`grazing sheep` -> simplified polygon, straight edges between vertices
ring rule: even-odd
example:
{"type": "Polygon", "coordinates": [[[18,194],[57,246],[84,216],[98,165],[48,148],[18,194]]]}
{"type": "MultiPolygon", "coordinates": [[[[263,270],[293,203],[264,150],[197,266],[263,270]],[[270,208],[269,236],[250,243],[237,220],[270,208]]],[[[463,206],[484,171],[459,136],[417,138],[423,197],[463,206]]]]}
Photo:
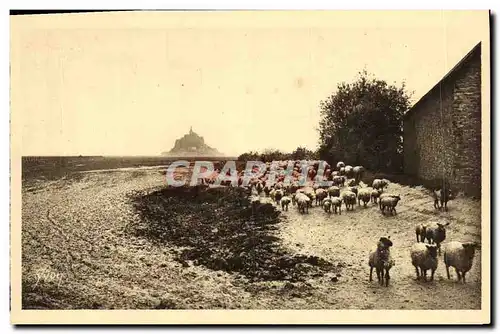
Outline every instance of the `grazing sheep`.
{"type": "MultiPolygon", "coordinates": [[[[421,241],[425,241],[425,237],[429,243],[434,243],[438,246],[439,256],[441,253],[441,244],[446,238],[446,231],[445,227],[449,225],[450,223],[448,222],[445,224],[437,222],[430,222],[423,226],[425,227],[424,228],[425,236],[421,241]]],[[[421,235],[422,237],[422,232],[421,235]]]]}
{"type": "Polygon", "coordinates": [[[389,237],[382,237],[377,244],[377,249],[369,254],[369,259],[368,263],[370,268],[370,275],[369,280],[372,281],[372,276],[373,268],[376,268],[377,277],[380,284],[383,285],[385,280],[385,285],[388,286],[390,277],[389,272],[391,268],[396,264],[392,257],[390,253],[390,248],[393,244],[389,237]]]}
{"type": "Polygon", "coordinates": [[[333,185],[338,186],[344,186],[345,182],[345,178],[342,176],[336,176],[332,178],[332,181],[333,185]]]}
{"type": "Polygon", "coordinates": [[[346,206],[346,210],[349,210],[349,206],[353,211],[356,203],[356,195],[354,192],[347,190],[341,194],[341,197],[346,206]]]}
{"type": "Polygon", "coordinates": [[[432,196],[433,194],[434,204],[434,208],[437,209],[441,210],[444,204],[444,207],[445,211],[448,211],[447,207],[447,203],[451,198],[452,200],[452,195],[451,190],[447,187],[444,189],[438,189],[433,191],[432,196]]]}
{"type": "Polygon", "coordinates": [[[361,205],[361,201],[365,202],[364,203],[365,208],[366,207],[368,202],[370,202],[372,191],[372,189],[368,188],[360,188],[357,195],[358,199],[358,205],[361,205]]]}
{"type": "Polygon", "coordinates": [[[462,280],[463,283],[465,283],[465,277],[466,273],[470,270],[472,266],[475,253],[475,249],[479,247],[478,243],[472,242],[463,242],[452,241],[447,244],[445,248],[444,255],[444,261],[446,268],[447,276],[449,280],[450,278],[449,268],[450,266],[454,267],[456,272],[458,281],[462,280]]]}
{"type": "Polygon", "coordinates": [[[434,274],[436,270],[438,265],[437,250],[437,246],[418,242],[412,246],[410,252],[412,265],[416,268],[417,279],[421,278],[425,281],[427,281],[427,270],[431,270],[431,282],[434,278],[434,274]]]}
{"type": "Polygon", "coordinates": [[[320,189],[316,189],[315,196],[316,194],[316,205],[318,205],[322,203],[323,199],[324,199],[329,196],[328,195],[327,191],[325,189],[319,188],[320,189]]]}
{"type": "Polygon", "coordinates": [[[314,203],[316,199],[316,195],[315,190],[311,187],[304,187],[306,188],[302,188],[302,193],[306,195],[310,200],[308,203],[309,207],[311,207],[313,203],[314,203]]]}
{"type": "Polygon", "coordinates": [[[323,199],[322,203],[321,203],[323,208],[325,212],[330,213],[331,211],[332,203],[331,199],[327,197],[328,198],[323,199]]]}
{"type": "Polygon", "coordinates": [[[338,168],[339,170],[344,167],[345,167],[345,166],[344,162],[340,161],[339,161],[336,166],[337,166],[337,170],[338,168]]]}
{"type": "Polygon", "coordinates": [[[389,181],[385,179],[374,179],[372,184],[372,188],[383,191],[386,186],[387,188],[389,181]]]}
{"type": "Polygon", "coordinates": [[[300,213],[308,213],[308,209],[310,205],[311,199],[306,195],[302,193],[298,193],[296,196],[296,198],[298,209],[300,213]]]}
{"type": "Polygon", "coordinates": [[[371,193],[371,197],[372,203],[377,204],[377,201],[381,194],[382,193],[381,190],[373,189],[371,193]]]}
{"type": "Polygon", "coordinates": [[[291,198],[287,196],[283,196],[281,199],[281,203],[280,201],[282,208],[282,210],[287,211],[288,211],[288,207],[290,202],[291,202],[291,198]]]}
{"type": "Polygon", "coordinates": [[[385,209],[387,208],[391,214],[397,214],[395,207],[401,199],[399,195],[390,195],[392,196],[387,196],[381,197],[379,202],[382,213],[385,213],[385,209]]]}
{"type": "Polygon", "coordinates": [[[361,180],[363,176],[365,170],[363,166],[356,166],[354,167],[353,168],[353,172],[356,183],[359,183],[361,180]]]}
{"type": "Polygon", "coordinates": [[[356,180],[354,179],[349,179],[347,182],[347,186],[351,187],[356,185],[356,180]]]}
{"type": "Polygon", "coordinates": [[[342,199],[339,197],[332,197],[330,198],[332,205],[333,210],[334,208],[334,212],[336,215],[338,209],[339,216],[341,213],[342,199]]]}
{"type": "Polygon", "coordinates": [[[328,195],[331,197],[339,197],[340,195],[340,188],[336,186],[330,186],[332,187],[328,188],[328,195]]]}

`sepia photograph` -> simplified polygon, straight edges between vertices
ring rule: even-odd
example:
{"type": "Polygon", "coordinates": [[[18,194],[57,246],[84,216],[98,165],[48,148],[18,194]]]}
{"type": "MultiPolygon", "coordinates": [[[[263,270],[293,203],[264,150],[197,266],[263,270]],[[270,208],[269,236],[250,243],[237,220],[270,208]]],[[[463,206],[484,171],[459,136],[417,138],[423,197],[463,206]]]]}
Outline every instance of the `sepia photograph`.
{"type": "Polygon", "coordinates": [[[486,324],[490,323],[490,231],[490,14],[488,10],[366,11],[136,11],[10,13],[11,221],[11,322],[15,324],[59,323],[252,324],[486,324]]]}

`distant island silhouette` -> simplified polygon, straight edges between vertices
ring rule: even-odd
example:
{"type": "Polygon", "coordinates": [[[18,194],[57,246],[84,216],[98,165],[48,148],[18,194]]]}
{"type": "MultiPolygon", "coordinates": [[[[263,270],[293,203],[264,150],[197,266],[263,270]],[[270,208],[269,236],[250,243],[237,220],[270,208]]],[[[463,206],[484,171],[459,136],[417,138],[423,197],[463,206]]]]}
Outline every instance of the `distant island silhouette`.
{"type": "Polygon", "coordinates": [[[217,156],[226,156],[220,152],[216,149],[209,146],[205,143],[204,138],[192,130],[191,126],[189,132],[182,137],[176,140],[174,146],[170,151],[166,152],[162,152],[161,155],[166,156],[173,156],[177,157],[186,156],[193,156],[197,157],[202,156],[212,157],[217,156]]]}

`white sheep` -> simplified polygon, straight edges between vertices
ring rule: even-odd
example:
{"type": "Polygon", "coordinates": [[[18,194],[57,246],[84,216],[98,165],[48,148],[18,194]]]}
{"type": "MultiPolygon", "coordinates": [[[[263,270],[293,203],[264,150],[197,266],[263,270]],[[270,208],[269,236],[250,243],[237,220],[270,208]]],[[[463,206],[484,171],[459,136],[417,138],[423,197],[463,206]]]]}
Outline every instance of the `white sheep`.
{"type": "Polygon", "coordinates": [[[290,202],[291,202],[291,198],[287,196],[283,196],[281,199],[280,204],[281,202],[282,210],[287,211],[288,211],[288,207],[290,202]]]}
{"type": "Polygon", "coordinates": [[[308,209],[310,205],[311,199],[306,195],[302,193],[297,193],[296,196],[297,205],[299,212],[304,213],[308,213],[308,209]]]}
{"type": "Polygon", "coordinates": [[[465,276],[468,271],[472,268],[473,261],[475,253],[475,249],[479,247],[478,243],[472,242],[462,242],[452,241],[447,244],[445,248],[444,255],[444,261],[446,268],[447,276],[449,280],[450,278],[449,268],[450,266],[454,267],[456,272],[458,281],[462,280],[465,284],[465,276]]]}
{"type": "Polygon", "coordinates": [[[393,195],[389,196],[381,196],[379,202],[380,208],[383,214],[384,212],[385,214],[385,209],[387,208],[391,214],[397,214],[395,207],[401,199],[402,198],[398,195],[393,195]]]}
{"type": "Polygon", "coordinates": [[[338,210],[339,216],[341,213],[342,199],[339,197],[331,197],[330,199],[332,204],[332,208],[333,208],[335,215],[337,212],[337,208],[338,210]]]}
{"type": "Polygon", "coordinates": [[[344,167],[345,167],[345,163],[341,161],[339,161],[336,166],[338,170],[339,168],[339,170],[344,167]]]}
{"type": "Polygon", "coordinates": [[[361,201],[365,202],[364,203],[365,208],[367,204],[370,201],[372,193],[372,189],[370,188],[360,188],[357,195],[358,201],[358,205],[361,205],[361,201]]]}
{"type": "Polygon", "coordinates": [[[412,247],[410,251],[412,265],[416,268],[417,279],[421,278],[425,281],[427,281],[427,270],[431,270],[431,282],[434,278],[434,274],[438,266],[437,249],[437,245],[425,244],[420,242],[416,242],[412,247]]]}
{"type": "Polygon", "coordinates": [[[353,167],[349,165],[346,165],[344,168],[345,175],[350,178],[351,177],[353,176],[353,167]]]}
{"type": "Polygon", "coordinates": [[[330,213],[331,211],[332,203],[331,199],[327,197],[328,198],[324,198],[321,204],[325,212],[330,213]]]}
{"type": "Polygon", "coordinates": [[[279,189],[275,191],[274,199],[277,204],[280,204],[280,201],[284,195],[284,191],[281,189],[279,189]]]}

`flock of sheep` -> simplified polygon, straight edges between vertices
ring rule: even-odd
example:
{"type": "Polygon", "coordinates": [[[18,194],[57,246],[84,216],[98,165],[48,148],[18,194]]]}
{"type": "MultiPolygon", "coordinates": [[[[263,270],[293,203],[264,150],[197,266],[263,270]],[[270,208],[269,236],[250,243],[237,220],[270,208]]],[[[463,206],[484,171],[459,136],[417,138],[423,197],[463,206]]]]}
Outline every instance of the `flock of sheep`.
{"type": "MultiPolygon", "coordinates": [[[[261,197],[262,191],[286,212],[291,202],[301,214],[307,214],[309,209],[314,205],[322,207],[326,213],[341,214],[343,203],[347,211],[354,210],[356,203],[366,205],[370,202],[378,205],[382,213],[396,214],[396,207],[401,198],[398,194],[383,192],[390,182],[385,179],[375,179],[370,187],[360,184],[365,169],[361,166],[350,166],[338,161],[335,171],[328,163],[324,171],[324,177],[334,185],[328,186],[314,180],[318,172],[319,161],[314,161],[305,167],[299,161],[295,161],[292,174],[291,182],[286,182],[288,161],[280,161],[278,165],[276,182],[269,182],[269,172],[271,167],[268,162],[266,172],[259,177],[252,178],[247,187],[250,191],[250,201],[254,212],[261,203],[261,197]],[[300,186],[305,174],[311,185],[300,186]]],[[[410,249],[411,264],[415,267],[417,278],[427,281],[427,271],[430,271],[431,282],[438,265],[438,254],[441,255],[441,244],[446,238],[446,227],[450,223],[430,222],[416,227],[417,242],[410,249]]],[[[444,253],[444,261],[448,279],[450,279],[449,266],[454,267],[456,272],[458,281],[465,283],[465,275],[471,269],[474,257],[475,249],[479,247],[478,243],[452,241],[447,244],[444,253]]],[[[389,271],[395,264],[390,251],[393,244],[389,237],[381,237],[378,242],[375,250],[369,254],[370,282],[375,268],[379,284],[387,286],[390,278],[389,271]]],[[[453,196],[447,185],[441,189],[435,189],[432,194],[435,208],[447,210],[447,203],[453,196]]]]}

